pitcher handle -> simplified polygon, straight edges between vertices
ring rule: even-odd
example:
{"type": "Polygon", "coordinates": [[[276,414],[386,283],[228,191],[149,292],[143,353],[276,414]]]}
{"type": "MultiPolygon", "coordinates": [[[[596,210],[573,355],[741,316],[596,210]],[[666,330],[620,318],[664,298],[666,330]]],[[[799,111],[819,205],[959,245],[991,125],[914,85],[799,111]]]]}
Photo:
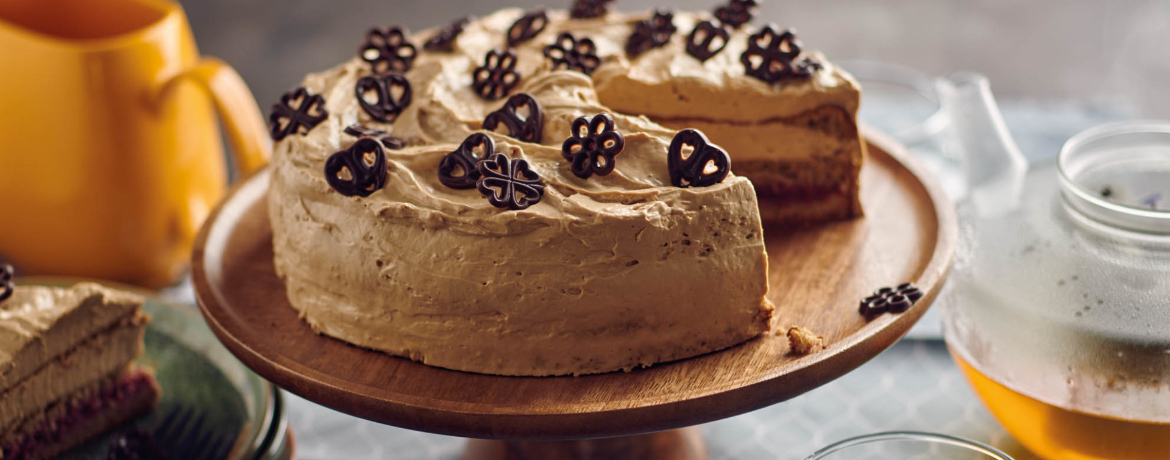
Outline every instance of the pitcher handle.
{"type": "Polygon", "coordinates": [[[215,57],[204,57],[194,66],[168,78],[161,87],[159,100],[169,94],[174,86],[187,81],[198,84],[210,94],[224,127],[232,152],[232,156],[238,177],[245,177],[265,166],[271,155],[272,145],[264,119],[251,92],[239,74],[229,65],[215,57]]]}
{"type": "Polygon", "coordinates": [[[1008,130],[993,96],[986,76],[975,73],[962,72],[945,79],[939,79],[936,85],[952,125],[955,140],[961,153],[961,163],[966,178],[967,196],[981,215],[989,216],[1009,212],[1018,206],[1028,168],[1027,162],[1008,130]]]}

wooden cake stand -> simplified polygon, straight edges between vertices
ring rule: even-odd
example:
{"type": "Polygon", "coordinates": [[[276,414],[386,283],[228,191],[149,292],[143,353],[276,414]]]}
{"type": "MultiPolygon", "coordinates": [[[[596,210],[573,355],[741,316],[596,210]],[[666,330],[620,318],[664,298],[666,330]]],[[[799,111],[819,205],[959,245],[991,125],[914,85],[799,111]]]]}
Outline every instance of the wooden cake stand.
{"type": "Polygon", "coordinates": [[[802,228],[764,227],[770,267],[771,299],[777,307],[773,329],[779,331],[723,351],[639,370],[577,377],[501,377],[441,369],[357,347],[314,333],[287,302],[284,283],[274,273],[270,226],[266,206],[269,175],[266,170],[239,185],[213,213],[194,244],[192,273],[198,301],[208,323],[225,345],[253,370],[286,390],[333,409],[378,422],[416,430],[472,438],[464,459],[603,459],[636,458],[675,460],[707,458],[704,445],[692,426],[758,409],[797,396],[851,371],[893,344],[920,318],[937,295],[950,266],[958,230],[953,209],[938,184],[901,146],[877,134],[866,134],[870,154],[862,170],[863,218],[802,228]],[[867,320],[858,313],[858,302],[877,288],[913,280],[926,294],[908,311],[867,320]],[[792,354],[783,332],[790,325],[800,325],[822,335],[829,346],[820,352],[802,356],[792,354]]]}

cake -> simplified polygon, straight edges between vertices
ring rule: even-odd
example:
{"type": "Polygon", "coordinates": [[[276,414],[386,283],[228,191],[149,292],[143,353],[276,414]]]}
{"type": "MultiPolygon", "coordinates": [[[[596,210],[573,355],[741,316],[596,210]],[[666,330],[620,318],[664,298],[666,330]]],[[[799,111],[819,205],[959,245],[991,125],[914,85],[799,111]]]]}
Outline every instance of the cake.
{"type": "Polygon", "coordinates": [[[762,222],[806,222],[859,216],[857,177],[864,152],[855,122],[859,90],[856,82],[817,53],[800,51],[795,35],[773,26],[749,27],[751,0],[733,0],[714,14],[653,12],[630,14],[608,11],[608,1],[578,1],[570,11],[508,9],[412,35],[397,27],[370,29],[355,59],[311,76],[274,106],[269,121],[275,144],[268,201],[276,272],[285,283],[289,303],[314,331],[351,343],[448,369],[513,376],[575,375],[628,370],[729,348],[769,331],[772,312],[762,222]],[[722,49],[704,38],[726,37],[722,49]]]}
{"type": "Polygon", "coordinates": [[[50,458],[149,410],[159,398],[160,391],[149,369],[135,366],[133,362],[143,351],[143,335],[150,316],[140,311],[143,300],[137,296],[104,288],[96,284],[82,283],[69,288],[23,286],[8,290],[10,297],[0,303],[0,458],[7,460],[29,460],[50,458]]]}

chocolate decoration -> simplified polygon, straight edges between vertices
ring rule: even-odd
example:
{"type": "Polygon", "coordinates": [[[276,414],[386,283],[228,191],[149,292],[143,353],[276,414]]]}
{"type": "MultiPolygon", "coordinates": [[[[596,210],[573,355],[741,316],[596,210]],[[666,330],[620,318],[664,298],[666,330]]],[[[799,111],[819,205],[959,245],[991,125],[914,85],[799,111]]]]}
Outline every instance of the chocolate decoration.
{"type": "Polygon", "coordinates": [[[15,286],[12,280],[14,276],[14,269],[12,265],[5,263],[0,265],[0,303],[10,298],[14,291],[15,286]]]}
{"type": "Polygon", "coordinates": [[[391,26],[384,30],[375,27],[368,30],[363,43],[359,50],[359,56],[371,65],[371,70],[376,74],[388,72],[407,72],[412,68],[417,52],[416,48],[406,39],[406,33],[399,26],[391,26]]]}
{"type": "Polygon", "coordinates": [[[441,160],[438,170],[439,179],[442,184],[452,189],[468,189],[475,188],[480,175],[477,164],[495,153],[495,143],[491,136],[480,132],[469,135],[456,150],[449,153],[441,160]],[[474,150],[478,147],[482,149],[482,154],[477,157],[474,150]],[[453,175],[458,170],[462,171],[461,175],[453,175]]]}
{"type": "Polygon", "coordinates": [[[393,122],[402,111],[409,106],[412,101],[412,90],[409,82],[404,75],[397,73],[389,73],[378,75],[371,75],[360,78],[355,85],[355,94],[362,109],[375,120],[388,123],[393,122]],[[377,97],[373,102],[369,101],[366,96],[370,91],[377,97]],[[396,96],[394,89],[398,89],[396,96]]]}
{"type": "Polygon", "coordinates": [[[366,197],[384,186],[388,176],[386,155],[381,143],[373,138],[365,137],[359,139],[348,148],[332,154],[325,162],[324,172],[327,183],[338,192],[346,196],[357,196],[366,197]],[[342,177],[343,172],[347,173],[348,178],[342,177]]]}
{"type": "Polygon", "coordinates": [[[542,53],[553,62],[553,70],[557,70],[563,67],[589,75],[599,66],[601,61],[596,52],[596,46],[590,38],[575,39],[568,31],[560,34],[554,43],[545,47],[542,53]]]}
{"type": "Polygon", "coordinates": [[[721,183],[730,171],[730,159],[727,153],[721,148],[710,143],[706,136],[700,131],[688,128],[678,132],[674,137],[668,151],[668,168],[672,185],[679,187],[703,187],[721,183]],[[689,157],[683,158],[683,146],[689,146],[693,149],[689,157]],[[713,164],[717,169],[712,172],[706,172],[708,164],[713,164]]]}
{"type": "Polygon", "coordinates": [[[269,133],[274,140],[279,141],[295,132],[306,134],[328,117],[328,111],[324,108],[325,100],[321,95],[312,95],[306,88],[300,87],[293,91],[283,94],[279,101],[272,105],[269,116],[269,133]]]}
{"type": "Polygon", "coordinates": [[[729,40],[730,32],[725,26],[715,24],[710,21],[702,21],[696,25],[689,35],[686,44],[686,50],[688,54],[702,62],[704,62],[720,52],[725,48],[729,40]],[[718,43],[718,46],[712,47],[713,43],[718,43]]]}
{"type": "Polygon", "coordinates": [[[367,127],[359,123],[355,123],[348,126],[344,129],[344,133],[357,137],[366,137],[373,138],[381,142],[385,148],[396,150],[404,148],[404,144],[402,140],[383,131],[367,127]]]}
{"type": "Polygon", "coordinates": [[[632,59],[653,48],[664,46],[677,30],[673,23],[673,12],[660,10],[655,12],[653,17],[637,23],[633,32],[627,42],[625,49],[627,56],[632,59]]]}
{"type": "Polygon", "coordinates": [[[508,47],[513,47],[519,44],[530,40],[538,35],[548,26],[549,19],[545,10],[541,9],[527,13],[512,24],[508,31],[507,41],[508,47]]]}
{"type": "Polygon", "coordinates": [[[484,65],[476,68],[473,75],[473,88],[479,96],[487,100],[497,100],[507,95],[521,80],[520,74],[515,70],[517,59],[515,51],[509,50],[492,50],[485,54],[484,65]]]}
{"type": "Polygon", "coordinates": [[[495,131],[502,122],[507,127],[509,136],[524,142],[537,143],[541,142],[543,127],[543,117],[540,104],[531,95],[520,93],[510,97],[501,109],[491,113],[486,117],[483,123],[483,129],[489,131],[495,131]],[[527,108],[527,115],[522,117],[518,111],[523,108],[527,108]]]}
{"type": "Polygon", "coordinates": [[[430,51],[443,51],[448,52],[453,51],[455,41],[469,23],[471,19],[468,16],[457,20],[445,26],[437,32],[424,43],[424,49],[430,51]]]}
{"type": "Polygon", "coordinates": [[[875,291],[873,295],[867,297],[860,302],[860,313],[871,318],[886,312],[899,313],[907,311],[916,301],[923,297],[923,293],[912,283],[903,283],[895,288],[889,287],[883,287],[875,291]]]}
{"type": "Polygon", "coordinates": [[[756,0],[729,0],[728,4],[718,7],[714,13],[715,17],[722,23],[736,29],[749,22],[754,18],[754,11],[758,4],[756,0]]]}
{"type": "Polygon", "coordinates": [[[594,174],[601,176],[607,175],[613,171],[616,165],[615,157],[624,150],[624,138],[622,134],[615,130],[615,123],[612,117],[607,113],[600,113],[591,118],[579,117],[571,125],[572,135],[563,142],[562,149],[562,154],[565,159],[571,162],[571,170],[577,177],[585,179],[594,174]]]}
{"type": "Polygon", "coordinates": [[[786,30],[778,34],[772,25],[764,26],[759,32],[748,37],[748,47],[741,56],[741,61],[745,69],[745,73],[765,82],[773,83],[785,80],[811,77],[812,73],[821,68],[820,64],[806,58],[802,61],[794,62],[801,53],[801,45],[792,30],[786,30]]]}
{"type": "Polygon", "coordinates": [[[576,0],[573,4],[570,10],[570,17],[574,19],[585,19],[601,17],[607,14],[609,10],[609,6],[614,0],[576,0]]]}
{"type": "Polygon", "coordinates": [[[544,186],[538,174],[531,170],[526,160],[519,158],[509,160],[504,153],[495,153],[485,160],[479,162],[476,166],[481,176],[476,184],[477,189],[488,198],[489,203],[498,208],[507,208],[513,210],[523,210],[540,201],[543,195],[544,186]]]}

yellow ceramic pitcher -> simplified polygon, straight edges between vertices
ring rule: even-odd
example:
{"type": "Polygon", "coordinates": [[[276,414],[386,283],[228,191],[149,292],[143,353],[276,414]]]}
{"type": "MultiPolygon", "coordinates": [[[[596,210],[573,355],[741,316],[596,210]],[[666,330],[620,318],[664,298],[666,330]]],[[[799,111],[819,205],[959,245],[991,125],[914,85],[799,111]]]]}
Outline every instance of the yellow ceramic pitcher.
{"type": "Polygon", "coordinates": [[[223,122],[240,175],[246,175],[266,164],[271,150],[263,119],[250,91],[233,69],[217,59],[200,57],[182,9],[168,0],[0,0],[0,259],[7,259],[25,274],[49,274],[94,277],[156,287],[172,282],[184,270],[193,236],[204,219],[226,190],[227,174],[213,106],[223,122]]]}

